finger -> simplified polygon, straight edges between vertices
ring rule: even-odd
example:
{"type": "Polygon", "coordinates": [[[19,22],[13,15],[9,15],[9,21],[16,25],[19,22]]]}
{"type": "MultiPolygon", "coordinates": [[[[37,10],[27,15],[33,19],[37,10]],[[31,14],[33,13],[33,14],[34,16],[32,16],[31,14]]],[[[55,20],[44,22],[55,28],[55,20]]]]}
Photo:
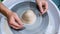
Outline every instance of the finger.
{"type": "Polygon", "coordinates": [[[13,18],[12,17],[12,21],[10,18],[9,24],[19,27],[20,25],[18,23],[17,24],[13,18]]]}
{"type": "Polygon", "coordinates": [[[18,16],[16,16],[15,19],[20,26],[23,26],[23,24],[21,20],[20,20],[18,16]]]}
{"type": "Polygon", "coordinates": [[[49,10],[48,9],[48,3],[46,1],[45,8],[46,8],[45,11],[49,10]]]}
{"type": "Polygon", "coordinates": [[[20,26],[19,25],[20,29],[24,28],[23,23],[22,25],[21,19],[20,21],[18,17],[15,17],[15,18],[17,22],[20,26]]]}
{"type": "Polygon", "coordinates": [[[46,13],[48,9],[48,5],[46,1],[44,5],[45,5],[45,7],[44,12],[42,14],[46,13]]]}
{"type": "Polygon", "coordinates": [[[24,27],[20,26],[16,26],[13,24],[9,24],[11,25],[15,27],[15,28],[22,29],[24,27]]]}
{"type": "Polygon", "coordinates": [[[20,29],[20,28],[13,25],[9,25],[14,29],[20,29]]]}
{"type": "Polygon", "coordinates": [[[40,2],[39,5],[38,5],[41,13],[43,13],[43,11],[42,4],[40,2]]]}

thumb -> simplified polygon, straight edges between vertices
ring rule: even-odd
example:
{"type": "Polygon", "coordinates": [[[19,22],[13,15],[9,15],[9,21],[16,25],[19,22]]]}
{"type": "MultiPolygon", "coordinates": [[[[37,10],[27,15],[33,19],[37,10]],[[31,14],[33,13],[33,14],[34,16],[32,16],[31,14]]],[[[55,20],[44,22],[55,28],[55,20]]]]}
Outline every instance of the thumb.
{"type": "Polygon", "coordinates": [[[41,15],[42,13],[43,15],[43,11],[42,4],[41,3],[38,4],[41,15]]]}
{"type": "Polygon", "coordinates": [[[22,22],[16,13],[15,12],[14,18],[17,23],[21,26],[23,26],[23,23],[22,22]]]}

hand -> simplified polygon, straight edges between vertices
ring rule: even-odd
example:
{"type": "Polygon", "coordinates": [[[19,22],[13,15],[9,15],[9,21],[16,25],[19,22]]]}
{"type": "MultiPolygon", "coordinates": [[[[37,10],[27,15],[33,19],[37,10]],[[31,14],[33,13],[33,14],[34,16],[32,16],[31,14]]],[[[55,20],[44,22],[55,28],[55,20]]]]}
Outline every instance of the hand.
{"type": "Polygon", "coordinates": [[[12,28],[17,29],[22,29],[23,27],[23,25],[21,21],[17,15],[16,13],[10,13],[12,14],[8,17],[7,21],[8,19],[8,23],[12,28]]]}
{"type": "Polygon", "coordinates": [[[17,15],[18,14],[14,13],[1,3],[0,4],[0,11],[3,15],[7,17],[8,24],[13,28],[16,29],[22,29],[23,27],[23,25],[21,21],[17,15]]]}
{"type": "Polygon", "coordinates": [[[37,3],[39,7],[40,11],[41,15],[42,14],[46,13],[48,8],[48,4],[46,0],[36,0],[37,3]]]}

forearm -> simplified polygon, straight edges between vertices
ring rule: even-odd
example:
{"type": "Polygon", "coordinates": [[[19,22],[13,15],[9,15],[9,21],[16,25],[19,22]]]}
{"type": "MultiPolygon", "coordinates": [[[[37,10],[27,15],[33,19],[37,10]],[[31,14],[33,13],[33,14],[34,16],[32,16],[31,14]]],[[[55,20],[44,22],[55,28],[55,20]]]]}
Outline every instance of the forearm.
{"type": "Polygon", "coordinates": [[[12,12],[10,11],[12,10],[10,10],[6,7],[0,2],[0,13],[1,13],[7,17],[9,17],[12,12]]]}

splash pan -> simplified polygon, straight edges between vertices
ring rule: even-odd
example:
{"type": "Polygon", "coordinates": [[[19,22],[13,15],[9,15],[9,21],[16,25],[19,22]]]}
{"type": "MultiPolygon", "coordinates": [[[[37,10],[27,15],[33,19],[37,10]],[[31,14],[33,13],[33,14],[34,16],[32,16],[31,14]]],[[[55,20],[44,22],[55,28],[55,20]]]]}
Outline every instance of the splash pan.
{"type": "Polygon", "coordinates": [[[13,28],[10,28],[8,25],[7,26],[5,26],[7,24],[7,21],[5,19],[1,19],[4,20],[2,21],[2,24],[1,24],[2,26],[1,26],[1,29],[2,31],[5,31],[6,34],[7,34],[8,31],[11,32],[10,34],[55,34],[57,31],[58,30],[58,26],[60,21],[59,21],[59,16],[58,16],[58,13],[55,7],[52,3],[50,3],[50,1],[48,1],[49,7],[47,13],[44,14],[44,15],[40,15],[40,13],[39,13],[39,9],[37,5],[35,2],[27,1],[26,2],[19,3],[15,5],[11,8],[12,11],[16,12],[18,15],[21,18],[22,15],[25,12],[25,10],[29,10],[30,9],[30,10],[33,10],[33,11],[36,14],[37,18],[34,24],[31,25],[26,25],[26,24],[24,24],[25,29],[22,30],[19,30],[18,31],[13,29],[13,28]],[[54,8],[53,10],[52,8],[54,8]],[[4,27],[6,27],[4,28],[4,27]],[[6,28],[6,29],[5,29],[6,28]]]}

